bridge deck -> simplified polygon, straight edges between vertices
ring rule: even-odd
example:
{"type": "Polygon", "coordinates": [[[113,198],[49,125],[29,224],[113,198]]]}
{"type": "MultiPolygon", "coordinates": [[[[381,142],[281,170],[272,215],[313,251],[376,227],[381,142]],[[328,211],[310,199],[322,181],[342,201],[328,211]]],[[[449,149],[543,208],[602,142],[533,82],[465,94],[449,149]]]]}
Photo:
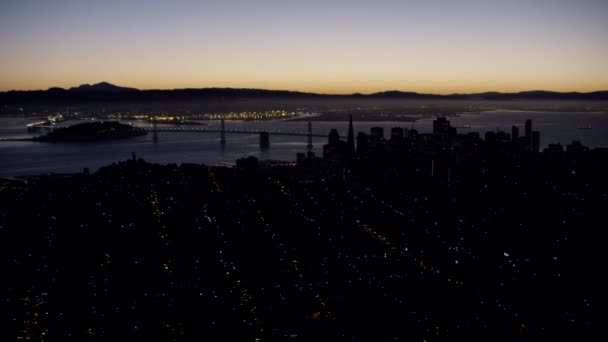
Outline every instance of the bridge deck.
{"type": "MultiPolygon", "coordinates": [[[[185,128],[162,128],[154,130],[153,128],[143,128],[150,132],[185,132],[208,133],[221,133],[221,130],[217,129],[207,129],[185,128]]],[[[270,131],[266,131],[266,132],[271,135],[296,136],[308,136],[308,132],[290,132],[270,131]]],[[[259,134],[265,131],[262,130],[229,130],[225,130],[225,134],[259,134]]],[[[312,134],[313,137],[326,137],[326,135],[316,134],[312,134]]]]}

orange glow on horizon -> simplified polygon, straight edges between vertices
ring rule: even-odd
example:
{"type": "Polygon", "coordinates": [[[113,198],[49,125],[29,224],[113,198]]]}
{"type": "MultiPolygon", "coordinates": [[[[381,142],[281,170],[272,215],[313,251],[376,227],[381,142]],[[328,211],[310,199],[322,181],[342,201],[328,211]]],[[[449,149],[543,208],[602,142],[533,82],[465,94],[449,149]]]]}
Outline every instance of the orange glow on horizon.
{"type": "Polygon", "coordinates": [[[76,83],[50,84],[39,82],[28,84],[20,84],[14,88],[0,87],[0,91],[19,91],[46,90],[52,87],[58,87],[66,89],[84,84],[93,84],[105,81],[118,86],[135,88],[141,90],[163,90],[193,88],[247,88],[271,90],[281,90],[325,94],[345,95],[358,93],[367,94],[388,91],[397,91],[444,95],[455,94],[468,94],[490,92],[512,93],[536,90],[542,90],[560,92],[591,92],[608,90],[608,82],[582,85],[574,88],[569,84],[554,84],[548,85],[536,84],[532,85],[520,84],[489,84],[470,85],[458,87],[452,87],[444,85],[417,84],[405,85],[400,85],[389,82],[384,86],[380,84],[370,85],[351,84],[350,87],[335,85],[324,85],[298,86],[291,83],[282,84],[278,83],[267,84],[263,81],[258,85],[244,82],[208,83],[202,83],[198,84],[186,82],[165,83],[155,82],[143,83],[128,81],[115,81],[104,79],[90,81],[80,81],[76,83]]]}
{"type": "Polygon", "coordinates": [[[365,1],[285,1],[273,0],[255,1],[233,0],[228,1],[156,2],[141,4],[136,2],[91,0],[86,2],[72,1],[45,2],[15,1],[0,5],[0,91],[46,89],[50,87],[66,88],[104,81],[121,86],[148,89],[223,87],[288,90],[335,94],[362,93],[396,90],[441,94],[495,91],[506,92],[536,90],[589,92],[608,89],[608,39],[608,2],[567,0],[516,2],[494,0],[476,1],[399,1],[387,0],[365,1]]]}

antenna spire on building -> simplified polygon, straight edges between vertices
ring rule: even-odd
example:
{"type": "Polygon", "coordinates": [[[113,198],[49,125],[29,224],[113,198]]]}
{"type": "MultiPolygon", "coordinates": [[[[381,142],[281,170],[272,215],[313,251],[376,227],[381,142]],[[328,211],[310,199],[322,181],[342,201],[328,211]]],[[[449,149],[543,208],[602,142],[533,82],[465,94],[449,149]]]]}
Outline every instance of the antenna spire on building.
{"type": "Polygon", "coordinates": [[[348,131],[347,142],[349,150],[350,153],[354,153],[355,149],[355,144],[353,127],[352,116],[351,114],[349,117],[349,124],[348,131]]]}

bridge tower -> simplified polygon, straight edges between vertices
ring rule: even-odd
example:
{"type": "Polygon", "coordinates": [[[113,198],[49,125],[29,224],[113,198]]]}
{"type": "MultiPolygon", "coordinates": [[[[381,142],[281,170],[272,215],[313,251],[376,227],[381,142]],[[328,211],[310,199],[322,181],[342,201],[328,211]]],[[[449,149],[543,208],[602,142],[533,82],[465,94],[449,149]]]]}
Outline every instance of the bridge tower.
{"type": "Polygon", "coordinates": [[[221,119],[220,140],[220,144],[224,145],[226,143],[225,132],[225,120],[223,119],[221,119]]]}
{"type": "Polygon", "coordinates": [[[263,131],[261,132],[260,133],[260,148],[263,149],[268,149],[270,146],[270,136],[268,132],[267,131],[263,131]]]}
{"type": "Polygon", "coordinates": [[[308,121],[308,127],[307,140],[308,138],[307,150],[309,154],[311,153],[313,148],[312,139],[312,125],[311,121],[308,121]]]}
{"type": "Polygon", "coordinates": [[[154,118],[153,121],[153,131],[152,140],[154,144],[158,143],[158,139],[157,124],[156,118],[154,118]]]}

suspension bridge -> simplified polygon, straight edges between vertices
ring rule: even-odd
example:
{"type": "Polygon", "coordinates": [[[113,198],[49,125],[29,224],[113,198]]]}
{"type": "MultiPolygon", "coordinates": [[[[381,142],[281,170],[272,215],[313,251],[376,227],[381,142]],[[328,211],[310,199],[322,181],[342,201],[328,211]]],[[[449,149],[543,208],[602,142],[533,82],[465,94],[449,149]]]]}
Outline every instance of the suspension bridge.
{"type": "Polygon", "coordinates": [[[219,142],[222,144],[226,144],[226,136],[229,134],[242,134],[251,135],[258,134],[260,137],[260,147],[267,147],[269,144],[269,136],[296,136],[307,137],[307,149],[312,151],[312,137],[319,137],[323,138],[327,135],[317,134],[312,133],[312,123],[308,121],[308,131],[300,131],[292,132],[276,130],[277,131],[271,131],[251,129],[226,129],[224,120],[221,120],[220,129],[213,129],[198,127],[186,127],[182,126],[174,127],[158,127],[154,120],[152,127],[144,127],[145,130],[152,133],[152,139],[156,144],[159,140],[158,133],[166,132],[177,133],[175,132],[206,133],[219,134],[219,142]]]}
{"type": "MultiPolygon", "coordinates": [[[[253,135],[258,134],[260,137],[260,147],[267,148],[270,144],[270,136],[296,136],[307,137],[307,149],[309,152],[313,150],[312,137],[323,138],[327,135],[317,134],[312,133],[312,124],[309,120],[308,127],[307,131],[298,131],[292,132],[276,130],[272,131],[249,129],[226,129],[225,120],[222,118],[219,129],[212,129],[201,127],[186,126],[166,127],[168,126],[158,127],[157,123],[154,119],[151,127],[140,127],[148,132],[152,133],[152,139],[153,143],[159,143],[159,138],[158,134],[164,132],[177,133],[181,132],[186,133],[206,133],[219,134],[219,141],[222,145],[226,144],[226,134],[240,134],[253,135]]],[[[53,130],[59,126],[52,125],[47,121],[42,121],[33,123],[27,125],[28,130],[47,129],[53,130]]]]}

